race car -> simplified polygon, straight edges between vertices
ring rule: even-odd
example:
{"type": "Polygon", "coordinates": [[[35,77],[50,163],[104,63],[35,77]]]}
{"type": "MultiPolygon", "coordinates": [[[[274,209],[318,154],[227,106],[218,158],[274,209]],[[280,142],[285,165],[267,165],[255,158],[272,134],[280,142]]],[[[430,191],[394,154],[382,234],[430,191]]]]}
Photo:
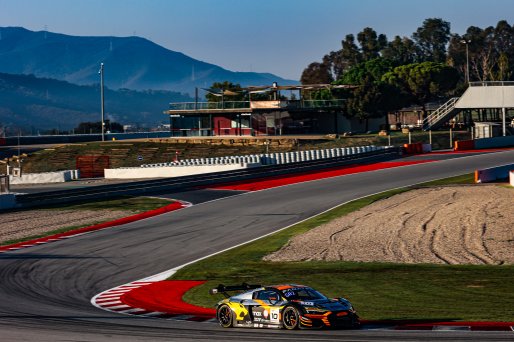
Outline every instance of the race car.
{"type": "Polygon", "coordinates": [[[273,328],[297,329],[334,327],[341,328],[358,328],[360,324],[358,315],[349,301],[344,298],[330,299],[308,286],[292,284],[265,286],[259,285],[251,285],[245,283],[235,286],[220,285],[210,290],[211,295],[221,293],[227,297],[216,304],[216,317],[220,325],[225,328],[234,327],[273,328]],[[231,297],[227,292],[245,291],[231,297]]]}

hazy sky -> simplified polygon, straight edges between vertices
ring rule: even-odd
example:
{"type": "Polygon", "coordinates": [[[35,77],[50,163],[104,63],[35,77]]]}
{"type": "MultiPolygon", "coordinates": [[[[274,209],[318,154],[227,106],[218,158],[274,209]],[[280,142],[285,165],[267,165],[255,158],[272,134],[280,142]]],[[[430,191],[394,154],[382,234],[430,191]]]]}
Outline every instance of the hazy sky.
{"type": "Polygon", "coordinates": [[[0,26],[21,26],[36,31],[43,30],[74,35],[130,36],[135,34],[151,40],[169,49],[182,52],[194,58],[219,65],[232,71],[247,71],[270,72],[286,78],[299,79],[302,71],[311,62],[320,60],[324,54],[340,48],[340,42],[347,33],[357,33],[368,26],[392,39],[395,35],[410,36],[426,18],[441,18],[452,23],[452,32],[461,34],[471,25],[482,27],[494,25],[502,18],[514,25],[514,0],[16,0],[0,0],[0,26]]]}

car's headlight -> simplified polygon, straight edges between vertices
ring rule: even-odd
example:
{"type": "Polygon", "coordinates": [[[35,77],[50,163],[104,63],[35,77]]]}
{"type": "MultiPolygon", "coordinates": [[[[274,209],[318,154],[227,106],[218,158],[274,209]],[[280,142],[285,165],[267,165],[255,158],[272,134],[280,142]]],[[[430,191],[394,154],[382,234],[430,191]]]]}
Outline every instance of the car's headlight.
{"type": "Polygon", "coordinates": [[[306,312],[312,314],[321,314],[327,312],[328,310],[315,307],[305,307],[306,312]]]}

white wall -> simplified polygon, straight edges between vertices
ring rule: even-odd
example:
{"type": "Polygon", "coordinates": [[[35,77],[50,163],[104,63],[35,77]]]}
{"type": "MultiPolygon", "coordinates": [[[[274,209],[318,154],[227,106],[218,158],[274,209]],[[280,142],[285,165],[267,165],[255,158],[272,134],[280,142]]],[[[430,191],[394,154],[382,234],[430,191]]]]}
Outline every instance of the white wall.
{"type": "Polygon", "coordinates": [[[104,169],[105,178],[114,179],[127,179],[150,178],[162,178],[175,177],[199,174],[242,169],[250,167],[260,166],[260,163],[250,164],[239,164],[216,165],[205,165],[183,166],[144,167],[146,168],[137,167],[131,168],[104,169]]]}
{"type": "Polygon", "coordinates": [[[37,173],[24,173],[21,177],[17,177],[9,176],[11,184],[29,184],[52,183],[58,183],[63,182],[70,181],[79,177],[78,170],[66,170],[64,171],[51,172],[37,173]]]}

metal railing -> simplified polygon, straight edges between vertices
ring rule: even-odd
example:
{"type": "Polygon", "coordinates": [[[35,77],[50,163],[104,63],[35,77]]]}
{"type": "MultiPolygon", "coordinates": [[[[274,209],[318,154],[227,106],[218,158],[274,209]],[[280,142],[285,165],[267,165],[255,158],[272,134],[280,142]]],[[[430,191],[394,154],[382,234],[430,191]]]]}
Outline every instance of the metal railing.
{"type": "Polygon", "coordinates": [[[225,101],[223,102],[191,102],[169,103],[169,110],[202,110],[225,109],[250,109],[250,101],[225,101]]]}
{"type": "MultiPolygon", "coordinates": [[[[228,109],[250,109],[251,105],[250,101],[226,101],[222,102],[189,102],[169,103],[169,110],[172,111],[221,110],[228,109]]],[[[297,109],[324,108],[339,108],[344,105],[345,99],[332,99],[330,100],[294,100],[280,101],[285,104],[279,108],[297,109]]],[[[254,103],[262,102],[263,105],[266,101],[251,101],[254,103]]],[[[259,109],[266,109],[266,106],[258,106],[259,109]]],[[[277,108],[275,107],[271,107],[268,109],[277,108]]]]}
{"type": "Polygon", "coordinates": [[[456,102],[459,100],[459,97],[454,97],[449,100],[432,113],[426,117],[423,121],[423,129],[430,129],[433,125],[437,123],[441,120],[452,111],[455,107],[456,102]]]}

